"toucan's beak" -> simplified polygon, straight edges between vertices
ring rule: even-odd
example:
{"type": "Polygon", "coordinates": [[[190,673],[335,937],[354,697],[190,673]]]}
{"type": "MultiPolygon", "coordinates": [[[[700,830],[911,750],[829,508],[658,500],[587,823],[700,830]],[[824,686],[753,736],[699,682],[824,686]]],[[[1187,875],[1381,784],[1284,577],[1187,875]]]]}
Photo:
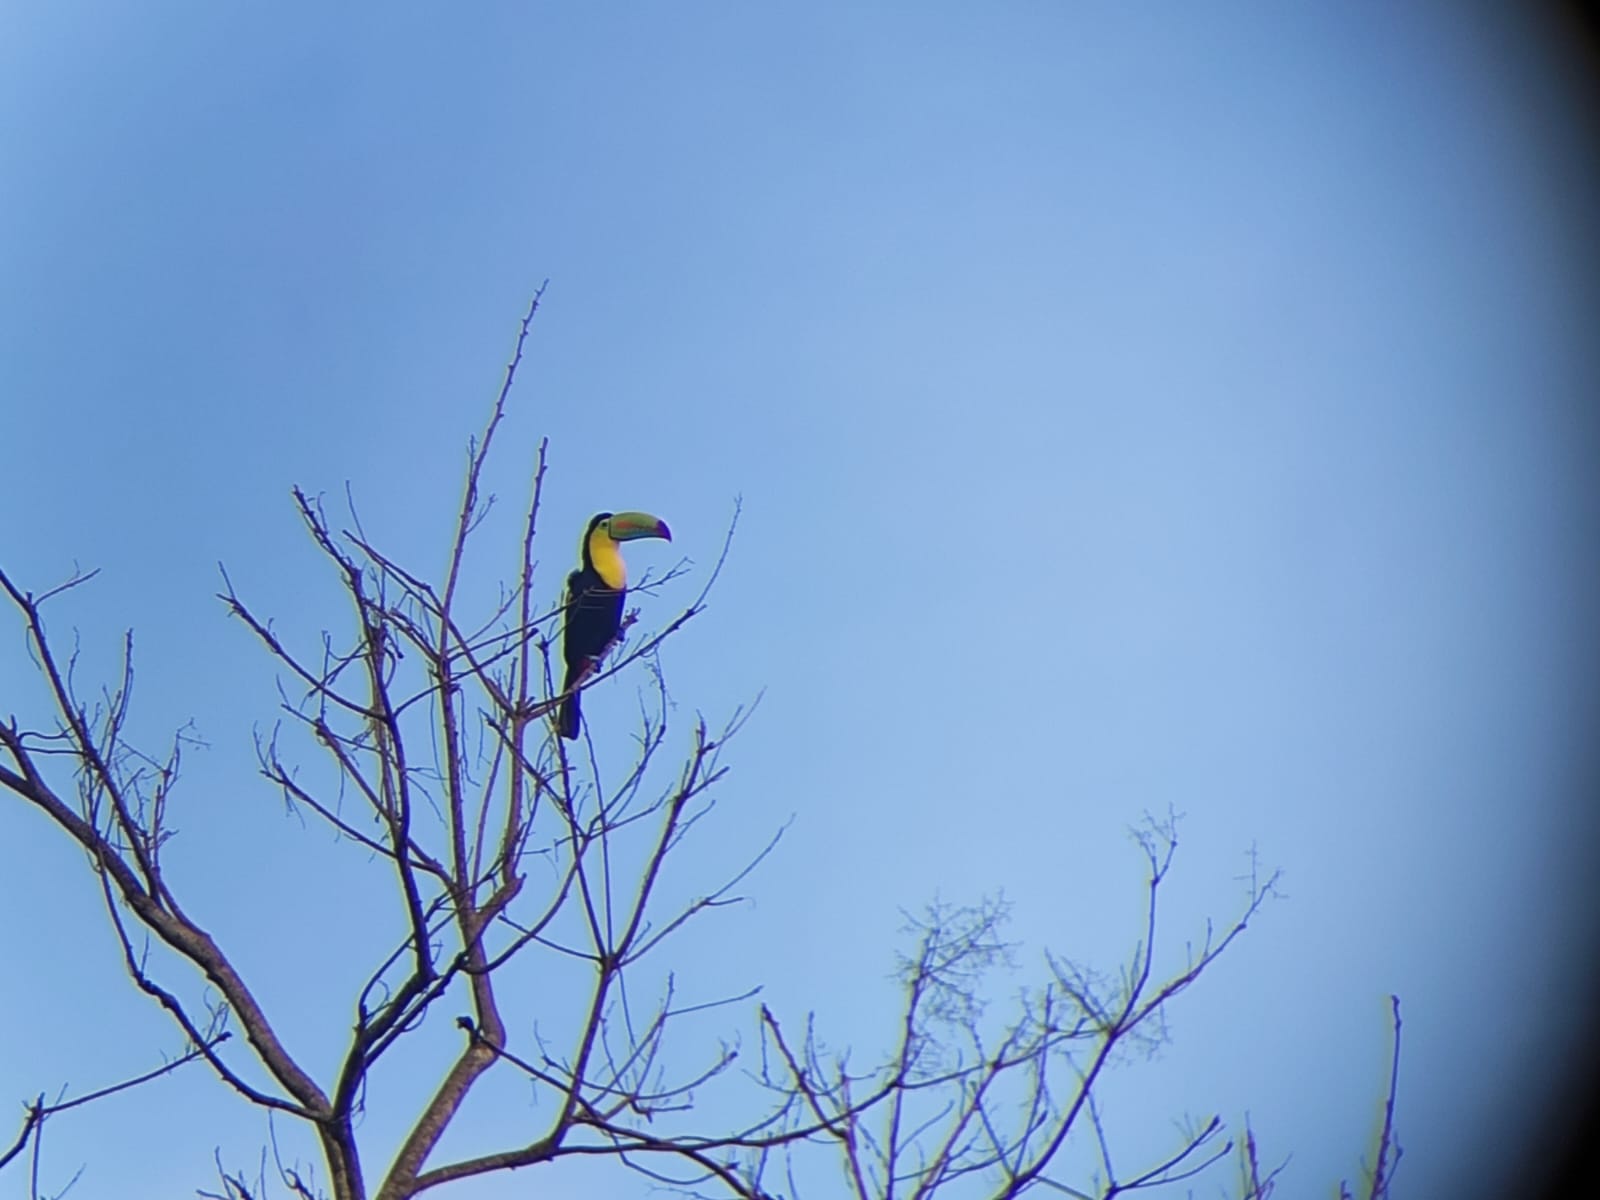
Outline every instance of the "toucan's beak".
{"type": "Polygon", "coordinates": [[[671,541],[670,530],[664,521],[648,513],[633,511],[616,513],[608,521],[610,536],[617,542],[646,538],[658,538],[671,541]]]}

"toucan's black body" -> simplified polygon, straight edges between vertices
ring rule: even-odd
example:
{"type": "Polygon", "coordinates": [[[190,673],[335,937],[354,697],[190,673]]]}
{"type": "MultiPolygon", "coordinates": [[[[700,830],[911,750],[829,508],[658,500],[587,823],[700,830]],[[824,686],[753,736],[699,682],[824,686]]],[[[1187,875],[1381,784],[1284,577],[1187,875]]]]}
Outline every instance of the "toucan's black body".
{"type": "Polygon", "coordinates": [[[598,667],[600,659],[621,631],[626,590],[626,570],[619,551],[619,542],[643,538],[672,539],[665,522],[644,512],[611,513],[607,512],[591,517],[581,541],[581,567],[568,576],[563,647],[565,669],[563,692],[567,693],[560,706],[557,729],[563,738],[577,738],[581,723],[580,693],[574,690],[598,667]]]}
{"type": "MultiPolygon", "coordinates": [[[[600,656],[619,632],[624,607],[625,589],[610,588],[587,561],[584,567],[568,576],[568,605],[563,643],[563,653],[566,666],[563,691],[571,690],[590,667],[597,666],[600,656]]],[[[581,719],[580,693],[572,692],[562,703],[558,729],[563,738],[577,738],[581,719]]]]}

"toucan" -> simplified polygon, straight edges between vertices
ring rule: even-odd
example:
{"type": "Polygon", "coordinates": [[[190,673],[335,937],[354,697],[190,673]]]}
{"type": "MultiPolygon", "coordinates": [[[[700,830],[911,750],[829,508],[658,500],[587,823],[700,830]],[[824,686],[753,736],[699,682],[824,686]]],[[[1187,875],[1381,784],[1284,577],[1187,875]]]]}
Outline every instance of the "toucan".
{"type": "Polygon", "coordinates": [[[579,692],[574,690],[598,665],[600,658],[620,632],[626,588],[626,571],[619,543],[642,538],[672,539],[666,522],[644,512],[602,512],[589,519],[580,546],[580,568],[568,575],[563,650],[565,663],[564,696],[559,710],[558,729],[562,738],[573,739],[578,735],[581,718],[579,692]]]}

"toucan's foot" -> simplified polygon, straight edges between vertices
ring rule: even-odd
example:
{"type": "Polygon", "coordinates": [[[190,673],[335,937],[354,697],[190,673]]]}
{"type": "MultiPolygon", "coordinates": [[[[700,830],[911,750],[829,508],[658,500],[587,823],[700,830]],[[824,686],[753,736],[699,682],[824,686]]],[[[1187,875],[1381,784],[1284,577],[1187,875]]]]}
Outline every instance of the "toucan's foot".
{"type": "Polygon", "coordinates": [[[616,632],[607,646],[607,653],[613,647],[625,642],[627,632],[630,626],[638,619],[639,609],[628,610],[620,623],[616,632]]]}

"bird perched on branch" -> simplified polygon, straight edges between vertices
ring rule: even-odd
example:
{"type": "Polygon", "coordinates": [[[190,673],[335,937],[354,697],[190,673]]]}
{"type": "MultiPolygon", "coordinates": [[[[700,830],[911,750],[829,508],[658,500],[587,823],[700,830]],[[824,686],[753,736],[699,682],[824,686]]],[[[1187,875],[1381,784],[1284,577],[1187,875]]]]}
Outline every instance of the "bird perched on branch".
{"type": "Polygon", "coordinates": [[[667,524],[655,516],[641,512],[602,513],[589,520],[580,547],[581,567],[568,576],[563,651],[565,674],[557,730],[563,738],[576,739],[582,721],[578,686],[598,667],[599,661],[621,630],[626,584],[626,568],[620,552],[620,542],[646,538],[672,539],[667,524]]]}

